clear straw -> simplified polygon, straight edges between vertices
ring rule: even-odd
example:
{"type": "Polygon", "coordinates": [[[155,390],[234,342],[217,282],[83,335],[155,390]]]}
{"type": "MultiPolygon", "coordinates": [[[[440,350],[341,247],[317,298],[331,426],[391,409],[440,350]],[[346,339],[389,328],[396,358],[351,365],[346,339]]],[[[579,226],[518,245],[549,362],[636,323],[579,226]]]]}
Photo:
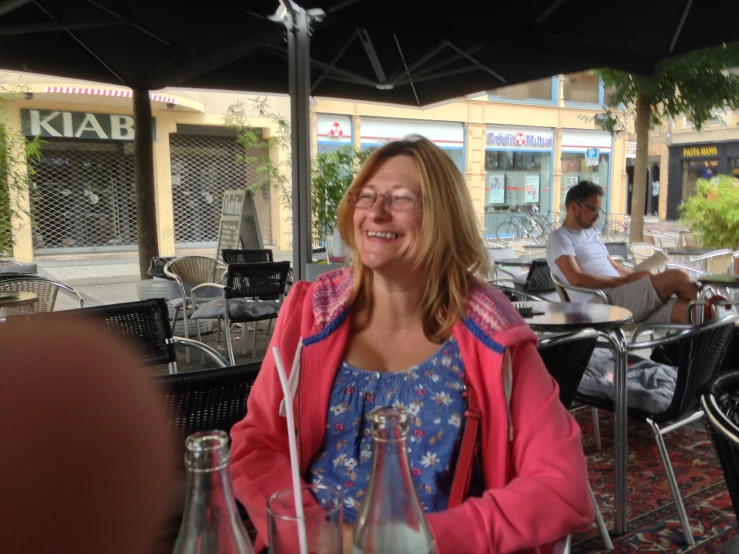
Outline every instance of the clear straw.
{"type": "Polygon", "coordinates": [[[287,427],[292,477],[293,491],[294,495],[300,547],[300,554],[308,554],[304,514],[303,509],[301,487],[296,439],[295,423],[292,398],[289,391],[286,373],[277,347],[273,345],[272,350],[284,396],[285,411],[287,422],[287,427]]]}

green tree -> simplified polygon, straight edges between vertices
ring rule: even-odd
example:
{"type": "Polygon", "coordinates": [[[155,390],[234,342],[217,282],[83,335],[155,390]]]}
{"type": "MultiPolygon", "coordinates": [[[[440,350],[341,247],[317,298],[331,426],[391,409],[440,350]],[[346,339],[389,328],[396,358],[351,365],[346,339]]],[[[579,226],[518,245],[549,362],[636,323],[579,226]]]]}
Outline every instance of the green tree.
{"type": "Polygon", "coordinates": [[[315,244],[320,244],[326,236],[332,234],[336,223],[339,204],[359,168],[375,148],[360,150],[347,145],[334,152],[321,152],[313,161],[312,175],[311,180],[312,194],[313,238],[315,244]]]}
{"type": "MultiPolygon", "coordinates": [[[[236,131],[238,142],[244,147],[244,155],[239,157],[239,161],[251,165],[264,180],[258,187],[268,187],[279,192],[280,202],[291,208],[291,156],[277,163],[273,158],[272,153],[275,149],[290,152],[291,140],[290,123],[280,114],[272,111],[267,102],[267,97],[250,98],[248,104],[240,100],[228,107],[224,119],[226,126],[236,131]],[[274,129],[269,138],[265,138],[261,129],[254,126],[251,121],[255,117],[270,120],[274,129]]],[[[256,188],[252,186],[246,188],[256,188]]]]}
{"type": "Polygon", "coordinates": [[[30,190],[33,167],[29,162],[40,158],[40,141],[38,137],[31,139],[26,139],[21,130],[15,130],[10,124],[10,104],[23,91],[16,87],[0,82],[0,258],[11,257],[15,243],[15,233],[18,220],[22,216],[31,216],[20,200],[30,190]]]}
{"type": "Polygon", "coordinates": [[[739,108],[739,78],[726,70],[739,66],[739,43],[732,43],[666,59],[651,76],[636,75],[614,70],[605,69],[596,71],[606,87],[613,87],[614,93],[607,99],[606,118],[602,126],[613,133],[624,130],[614,110],[625,108],[634,112],[637,142],[631,208],[631,242],[643,241],[643,219],[646,190],[649,130],[651,122],[658,124],[668,117],[687,116],[698,130],[714,117],[715,110],[729,108],[734,110],[739,108]]]}
{"type": "Polygon", "coordinates": [[[739,180],[731,176],[725,175],[718,175],[710,180],[698,179],[696,183],[696,194],[684,202],[681,206],[681,220],[690,225],[691,231],[697,235],[702,247],[718,249],[727,248],[733,250],[739,249],[739,180]]]}

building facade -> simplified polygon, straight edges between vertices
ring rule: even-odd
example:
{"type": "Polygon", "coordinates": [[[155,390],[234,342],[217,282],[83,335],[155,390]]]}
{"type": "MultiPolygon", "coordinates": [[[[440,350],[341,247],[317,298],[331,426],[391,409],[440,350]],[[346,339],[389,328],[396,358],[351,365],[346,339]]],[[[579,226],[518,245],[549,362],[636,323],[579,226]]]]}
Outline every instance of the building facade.
{"type": "MultiPolygon", "coordinates": [[[[481,226],[488,230],[510,209],[537,210],[541,213],[562,211],[567,189],[585,177],[606,188],[606,210],[624,214],[626,205],[626,137],[615,139],[595,126],[594,116],[602,111],[603,90],[596,78],[585,73],[542,80],[495,91],[495,95],[460,99],[422,109],[370,103],[315,98],[312,108],[313,155],[348,145],[363,149],[416,133],[425,136],[442,148],[465,176],[481,226]]],[[[133,126],[131,90],[27,74],[14,74],[26,91],[10,104],[10,122],[26,135],[42,137],[41,159],[33,164],[33,188],[24,201],[35,223],[22,218],[16,232],[15,259],[29,262],[35,254],[105,252],[137,248],[133,161],[133,126]]],[[[167,90],[152,95],[154,130],[155,194],[160,254],[168,256],[192,247],[215,249],[223,190],[252,187],[264,245],[290,251],[292,239],[291,213],[276,191],[261,186],[265,176],[256,168],[224,119],[230,106],[242,101],[247,106],[254,95],[219,92],[167,90]]],[[[254,115],[248,121],[266,140],[278,131],[275,120],[254,115]]],[[[273,94],[266,99],[271,111],[289,116],[289,98],[273,94]]],[[[289,153],[272,146],[269,155],[277,164],[288,159],[289,153]]]]}

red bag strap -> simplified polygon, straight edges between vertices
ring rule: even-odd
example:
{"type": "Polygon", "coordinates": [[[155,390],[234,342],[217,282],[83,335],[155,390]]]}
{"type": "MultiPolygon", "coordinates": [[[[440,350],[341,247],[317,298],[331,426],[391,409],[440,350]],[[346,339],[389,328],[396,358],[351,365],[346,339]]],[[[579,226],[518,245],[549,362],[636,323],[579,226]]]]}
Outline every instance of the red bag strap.
{"type": "Polygon", "coordinates": [[[461,504],[468,494],[472,473],[475,449],[481,416],[476,394],[471,387],[466,387],[463,396],[467,397],[467,408],[465,412],[466,421],[458,458],[447,507],[449,509],[461,504]]]}

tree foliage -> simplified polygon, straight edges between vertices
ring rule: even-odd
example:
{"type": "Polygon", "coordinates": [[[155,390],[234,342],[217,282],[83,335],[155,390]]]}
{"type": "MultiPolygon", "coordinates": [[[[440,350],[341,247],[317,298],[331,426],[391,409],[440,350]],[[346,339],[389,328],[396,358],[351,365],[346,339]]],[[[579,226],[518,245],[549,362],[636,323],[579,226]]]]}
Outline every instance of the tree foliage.
{"type": "Polygon", "coordinates": [[[739,78],[726,70],[739,66],[739,43],[731,43],[667,59],[663,61],[655,73],[650,76],[635,75],[616,70],[604,69],[596,71],[606,88],[613,87],[614,92],[606,99],[608,120],[604,122],[604,127],[612,132],[620,130],[619,119],[614,110],[622,106],[634,110],[638,92],[647,95],[652,108],[652,121],[656,124],[661,122],[666,116],[675,117],[685,114],[699,131],[706,122],[713,119],[715,110],[724,108],[739,109],[739,78]]]}
{"type": "Polygon", "coordinates": [[[696,194],[685,201],[681,206],[681,220],[690,225],[691,230],[698,238],[703,248],[713,248],[718,249],[725,248],[736,250],[739,246],[739,180],[727,175],[718,175],[710,180],[698,179],[696,183],[696,194]]]}
{"type": "Polygon", "coordinates": [[[40,148],[41,142],[38,137],[27,139],[20,130],[14,129],[10,122],[10,104],[23,92],[21,87],[13,86],[0,82],[0,258],[11,257],[15,243],[15,235],[20,217],[31,216],[21,199],[31,190],[31,179],[34,172],[32,161],[40,160],[40,148]]]}
{"type": "Polygon", "coordinates": [[[278,149],[289,153],[291,145],[291,132],[289,122],[280,114],[273,111],[268,105],[266,97],[250,98],[246,103],[240,100],[228,107],[224,119],[226,126],[237,132],[237,139],[244,149],[244,155],[239,157],[239,161],[251,165],[258,174],[264,178],[263,183],[245,188],[265,187],[278,192],[282,203],[290,209],[292,200],[291,185],[291,156],[287,157],[281,161],[275,161],[271,153],[278,149]],[[251,122],[255,117],[271,122],[272,132],[268,138],[264,137],[262,129],[251,122]]]}
{"type": "Polygon", "coordinates": [[[313,235],[314,243],[320,243],[325,236],[332,233],[336,223],[339,204],[352,181],[358,169],[375,148],[359,150],[347,145],[334,152],[322,152],[313,160],[312,177],[312,199],[313,235]]]}

